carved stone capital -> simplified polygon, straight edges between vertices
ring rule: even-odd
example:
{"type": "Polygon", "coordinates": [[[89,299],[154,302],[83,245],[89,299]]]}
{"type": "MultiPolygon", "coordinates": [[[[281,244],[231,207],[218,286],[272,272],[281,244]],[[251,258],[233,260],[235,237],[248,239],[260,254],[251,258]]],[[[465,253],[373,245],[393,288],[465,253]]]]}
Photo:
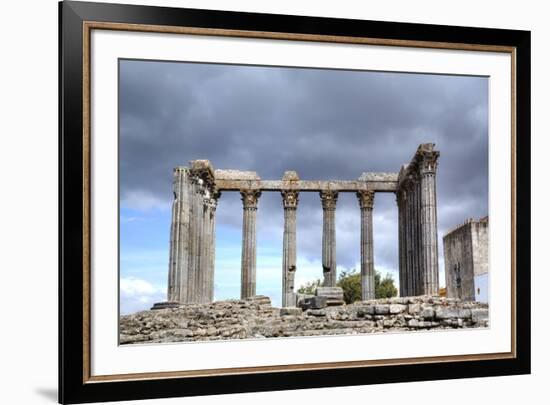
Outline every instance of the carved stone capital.
{"type": "Polygon", "coordinates": [[[206,199],[205,197],[205,205],[206,205],[213,211],[215,211],[217,207],[219,196],[220,198],[221,192],[217,191],[213,191],[215,192],[210,193],[206,199]]]}
{"type": "Polygon", "coordinates": [[[362,209],[370,209],[372,210],[374,206],[374,202],[375,192],[370,190],[361,190],[356,193],[356,194],[358,198],[361,210],[362,209]]]}
{"type": "Polygon", "coordinates": [[[214,171],[211,164],[208,160],[195,160],[190,162],[191,167],[190,170],[190,174],[191,180],[194,184],[198,184],[207,188],[212,191],[215,186],[215,182],[214,171]]]}
{"type": "Polygon", "coordinates": [[[261,195],[261,191],[260,190],[252,189],[248,189],[246,190],[242,190],[240,191],[241,197],[243,204],[243,208],[246,209],[251,209],[256,210],[257,208],[258,200],[261,195]]]}
{"type": "Polygon", "coordinates": [[[296,190],[282,190],[281,194],[283,198],[283,205],[284,209],[296,209],[298,204],[299,198],[299,192],[296,190]]]}
{"type": "Polygon", "coordinates": [[[324,190],[320,192],[320,194],[323,210],[335,210],[336,208],[336,204],[338,196],[338,192],[330,190],[324,190]]]}
{"type": "Polygon", "coordinates": [[[428,151],[422,153],[418,162],[418,166],[420,175],[435,174],[437,169],[439,153],[438,151],[428,151]]]}

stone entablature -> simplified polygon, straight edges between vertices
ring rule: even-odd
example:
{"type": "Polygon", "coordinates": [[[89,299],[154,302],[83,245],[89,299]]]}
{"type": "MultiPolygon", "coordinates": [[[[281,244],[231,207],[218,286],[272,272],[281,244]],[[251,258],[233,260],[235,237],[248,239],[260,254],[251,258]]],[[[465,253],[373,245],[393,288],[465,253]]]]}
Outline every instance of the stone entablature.
{"type": "Polygon", "coordinates": [[[285,307],[297,305],[294,283],[296,269],[296,216],[300,192],[319,192],[323,213],[323,243],[322,247],[323,287],[336,286],[336,231],[335,222],[338,194],[342,192],[355,192],[358,198],[361,217],[361,255],[362,299],[374,299],[373,216],[375,192],[396,192],[399,214],[399,252],[400,296],[438,295],[437,246],[437,221],[435,177],[439,152],[434,149],[434,144],[420,144],[410,163],[402,167],[400,173],[362,173],[357,180],[301,180],[295,171],[286,171],[281,180],[262,180],[255,171],[215,170],[207,159],[190,161],[190,167],[177,167],[174,171],[174,200],[172,214],[168,287],[168,301],[191,303],[212,302],[214,283],[215,211],[218,199],[223,191],[240,191],[243,204],[243,227],[241,273],[241,298],[253,297],[256,292],[256,214],[262,192],[276,191],[281,193],[284,216],[282,286],[282,302],[285,307]]]}

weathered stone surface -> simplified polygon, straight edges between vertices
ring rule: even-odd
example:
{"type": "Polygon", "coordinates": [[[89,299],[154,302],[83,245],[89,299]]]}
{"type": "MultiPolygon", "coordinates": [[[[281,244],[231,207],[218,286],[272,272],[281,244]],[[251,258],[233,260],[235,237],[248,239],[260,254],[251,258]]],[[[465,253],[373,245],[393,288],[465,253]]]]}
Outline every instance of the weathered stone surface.
{"type": "Polygon", "coordinates": [[[170,301],[167,301],[163,302],[155,303],[151,309],[152,310],[156,310],[168,308],[176,308],[180,306],[182,304],[179,302],[170,301]]]}
{"type": "Polygon", "coordinates": [[[272,307],[269,298],[264,296],[256,296],[243,300],[232,300],[201,304],[182,304],[174,308],[168,308],[140,312],[120,317],[120,344],[172,342],[283,337],[378,333],[382,332],[477,327],[488,327],[488,305],[470,302],[464,303],[459,301],[442,298],[436,301],[431,297],[413,297],[373,300],[335,307],[328,307],[320,309],[310,309],[303,311],[299,308],[287,307],[281,309],[272,307]],[[421,314],[427,315],[438,312],[446,317],[441,319],[422,317],[421,314]]]}
{"type": "Polygon", "coordinates": [[[376,305],[375,308],[375,314],[380,315],[385,315],[390,313],[390,309],[389,305],[376,305]]]}
{"type": "Polygon", "coordinates": [[[398,304],[391,304],[389,307],[389,313],[392,314],[396,314],[404,312],[407,310],[407,306],[406,305],[398,304]]]}
{"type": "Polygon", "coordinates": [[[434,317],[435,316],[435,312],[433,308],[424,308],[420,311],[419,316],[422,318],[426,319],[430,319],[434,317]]]}
{"type": "Polygon", "coordinates": [[[293,307],[284,307],[280,309],[280,314],[281,316],[292,315],[300,315],[302,314],[302,310],[301,308],[293,307]]]}
{"type": "Polygon", "coordinates": [[[259,175],[254,171],[245,171],[226,169],[222,170],[218,169],[214,171],[214,174],[216,181],[221,180],[260,180],[259,175]]]}
{"type": "Polygon", "coordinates": [[[316,296],[322,296],[330,298],[339,299],[343,299],[343,289],[340,287],[327,287],[321,286],[316,288],[315,293],[316,296]]]}
{"type": "Polygon", "coordinates": [[[281,192],[283,200],[284,216],[283,245],[282,270],[282,307],[294,306],[296,302],[296,294],[294,291],[294,283],[296,268],[297,253],[296,248],[296,212],[299,200],[299,192],[292,190],[285,190],[281,192]]]}
{"type": "Polygon", "coordinates": [[[435,309],[435,317],[438,319],[443,319],[464,317],[471,317],[471,310],[463,308],[455,307],[440,307],[435,309]]]}
{"type": "Polygon", "coordinates": [[[408,312],[411,314],[416,314],[420,312],[421,310],[421,305],[418,303],[408,304],[408,312]]]}
{"type": "Polygon", "coordinates": [[[378,172],[364,172],[359,176],[358,180],[362,181],[385,182],[397,182],[398,178],[398,173],[378,172]]]}
{"type": "Polygon", "coordinates": [[[316,292],[315,290],[315,295],[319,297],[326,297],[326,306],[335,306],[344,305],[343,292],[342,288],[338,287],[317,287],[316,292]]]}
{"type": "Polygon", "coordinates": [[[241,179],[243,180],[221,178],[216,180],[216,185],[220,191],[238,191],[244,188],[255,188],[264,191],[281,191],[289,188],[289,183],[292,183],[292,188],[304,192],[318,192],[328,189],[339,192],[354,192],[362,190],[369,190],[377,192],[395,192],[397,189],[397,181],[373,181],[351,180],[291,180],[287,179],[283,180],[259,180],[241,179]]]}
{"type": "Polygon", "coordinates": [[[298,306],[302,308],[303,310],[312,309],[321,309],[327,307],[327,305],[328,297],[324,296],[314,296],[306,298],[305,298],[300,301],[298,306]]]}
{"type": "Polygon", "coordinates": [[[435,150],[433,143],[426,143],[419,146],[410,163],[402,166],[398,176],[397,201],[399,212],[399,255],[400,295],[404,296],[429,295],[439,295],[437,222],[436,195],[436,171],[439,152],[435,150]]]}
{"type": "Polygon", "coordinates": [[[489,316],[489,312],[487,308],[474,308],[476,309],[471,309],[471,318],[473,322],[477,322],[484,321],[488,320],[489,316]]]}
{"type": "Polygon", "coordinates": [[[488,297],[485,285],[481,280],[487,277],[488,271],[488,239],[489,219],[486,217],[478,220],[469,219],[464,223],[447,233],[443,238],[445,265],[446,293],[448,297],[456,297],[466,301],[473,301],[488,297]],[[479,293],[476,288],[476,283],[480,289],[479,293]]]}

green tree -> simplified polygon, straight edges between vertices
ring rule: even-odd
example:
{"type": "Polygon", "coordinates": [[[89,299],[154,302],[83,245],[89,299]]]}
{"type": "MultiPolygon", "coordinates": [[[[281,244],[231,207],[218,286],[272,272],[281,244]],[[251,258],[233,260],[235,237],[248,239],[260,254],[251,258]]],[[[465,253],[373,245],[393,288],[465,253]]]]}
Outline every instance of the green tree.
{"type": "Polygon", "coordinates": [[[315,294],[315,291],[317,287],[321,286],[321,281],[320,279],[316,279],[316,280],[309,282],[302,286],[297,290],[298,293],[305,294],[315,294]]]}
{"type": "Polygon", "coordinates": [[[350,304],[356,301],[361,300],[361,275],[354,269],[350,271],[342,271],[339,276],[337,283],[337,286],[342,288],[344,297],[345,304],[350,304]]]}
{"type": "MultiPolygon", "coordinates": [[[[355,269],[348,271],[342,271],[338,277],[337,286],[342,288],[345,303],[348,304],[361,300],[361,275],[355,269]]],[[[397,292],[392,275],[388,273],[382,278],[381,273],[375,270],[375,298],[388,298],[397,296],[397,292]]],[[[307,283],[298,289],[298,293],[307,294],[314,294],[316,288],[322,285],[320,278],[307,283]]]]}
{"type": "Polygon", "coordinates": [[[395,287],[393,277],[389,272],[382,280],[381,275],[378,271],[375,271],[375,298],[388,298],[392,297],[397,296],[397,288],[395,287]]]}

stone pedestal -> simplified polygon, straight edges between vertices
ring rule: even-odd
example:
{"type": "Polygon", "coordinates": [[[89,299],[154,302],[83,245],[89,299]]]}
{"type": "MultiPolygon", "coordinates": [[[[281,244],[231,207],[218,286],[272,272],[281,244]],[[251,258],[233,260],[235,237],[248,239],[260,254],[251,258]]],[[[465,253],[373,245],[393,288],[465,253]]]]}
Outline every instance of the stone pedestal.
{"type": "Polygon", "coordinates": [[[339,287],[318,287],[315,291],[315,297],[322,297],[326,304],[326,306],[331,306],[344,305],[345,303],[343,293],[343,289],[339,287]]]}

